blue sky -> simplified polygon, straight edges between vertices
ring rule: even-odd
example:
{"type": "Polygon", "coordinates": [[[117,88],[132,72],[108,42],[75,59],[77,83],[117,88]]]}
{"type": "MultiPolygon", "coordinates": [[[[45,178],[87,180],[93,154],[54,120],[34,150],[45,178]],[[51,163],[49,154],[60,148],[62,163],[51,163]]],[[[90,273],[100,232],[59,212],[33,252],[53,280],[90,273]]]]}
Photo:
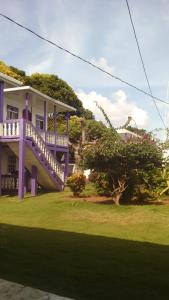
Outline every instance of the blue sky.
{"type": "MultiPolygon", "coordinates": [[[[138,54],[130,22],[125,0],[12,0],[0,1],[0,12],[5,14],[68,49],[101,66],[116,75],[147,91],[147,87],[138,54]]],[[[97,119],[102,119],[102,115],[96,108],[94,101],[98,101],[106,110],[115,126],[123,125],[129,114],[133,116],[138,126],[150,129],[159,128],[163,126],[150,98],[114,80],[85,64],[38,39],[4,19],[0,18],[0,59],[9,64],[25,70],[29,75],[33,72],[53,73],[65,80],[70,84],[83,102],[84,106],[94,112],[97,119]]],[[[152,89],[154,95],[163,99],[167,99],[167,87],[169,80],[168,68],[169,64],[169,0],[129,0],[130,6],[152,89]]],[[[159,109],[167,124],[168,106],[159,104],[159,109]]]]}

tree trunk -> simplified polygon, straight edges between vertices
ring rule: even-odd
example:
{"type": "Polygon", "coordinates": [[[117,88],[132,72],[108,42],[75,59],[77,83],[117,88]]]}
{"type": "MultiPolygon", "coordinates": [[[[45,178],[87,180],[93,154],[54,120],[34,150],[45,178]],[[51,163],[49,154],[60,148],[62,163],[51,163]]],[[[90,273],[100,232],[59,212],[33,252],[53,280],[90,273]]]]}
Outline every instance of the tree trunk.
{"type": "Polygon", "coordinates": [[[119,194],[114,195],[113,200],[116,205],[118,206],[121,204],[119,202],[122,195],[122,193],[117,193],[119,194]]]}
{"type": "Polygon", "coordinates": [[[76,171],[80,170],[80,167],[79,167],[81,159],[81,155],[79,154],[80,150],[80,145],[75,145],[77,146],[74,145],[73,149],[74,147],[74,153],[75,163],[75,167],[76,171]]]}
{"type": "Polygon", "coordinates": [[[120,205],[120,199],[123,193],[127,187],[126,184],[126,178],[124,175],[123,177],[117,180],[116,181],[116,185],[114,179],[112,178],[113,183],[113,187],[112,198],[113,200],[116,205],[120,205]]]}

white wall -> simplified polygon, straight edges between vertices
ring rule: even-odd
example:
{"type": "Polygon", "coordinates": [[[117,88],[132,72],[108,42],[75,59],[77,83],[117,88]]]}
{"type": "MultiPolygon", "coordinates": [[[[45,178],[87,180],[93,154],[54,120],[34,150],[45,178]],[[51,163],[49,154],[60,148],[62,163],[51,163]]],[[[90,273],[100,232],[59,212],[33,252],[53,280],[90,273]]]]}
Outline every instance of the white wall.
{"type": "MultiPolygon", "coordinates": [[[[4,99],[4,109],[3,107],[4,120],[6,120],[7,114],[7,105],[10,105],[18,108],[19,110],[19,118],[22,118],[22,113],[25,108],[25,95],[23,92],[19,94],[16,94],[16,93],[12,95],[11,93],[9,94],[6,93],[4,99]]],[[[32,122],[35,127],[36,125],[36,115],[44,116],[44,102],[41,98],[33,96],[29,96],[28,107],[31,112],[32,110],[32,122]]],[[[48,113],[48,101],[46,104],[47,111],[48,113]]],[[[46,121],[46,130],[47,128],[47,119],[46,121]]]]}
{"type": "Polygon", "coordinates": [[[25,107],[25,104],[22,98],[20,96],[19,100],[18,98],[15,94],[13,97],[10,93],[10,95],[8,94],[9,95],[5,95],[4,100],[4,109],[3,113],[4,117],[4,120],[6,120],[7,114],[7,105],[11,105],[11,106],[19,108],[19,118],[23,117],[22,116],[22,112],[25,107]]]}
{"type": "MultiPolygon", "coordinates": [[[[44,115],[44,101],[43,101],[37,97],[35,97],[37,98],[33,97],[32,102],[32,122],[35,127],[36,125],[36,115],[39,115],[43,117],[44,115]]],[[[47,118],[46,120],[46,126],[47,124],[47,118]]],[[[47,108],[47,103],[46,105],[46,110],[47,108]]],[[[47,130],[47,125],[46,128],[47,130]]]]}

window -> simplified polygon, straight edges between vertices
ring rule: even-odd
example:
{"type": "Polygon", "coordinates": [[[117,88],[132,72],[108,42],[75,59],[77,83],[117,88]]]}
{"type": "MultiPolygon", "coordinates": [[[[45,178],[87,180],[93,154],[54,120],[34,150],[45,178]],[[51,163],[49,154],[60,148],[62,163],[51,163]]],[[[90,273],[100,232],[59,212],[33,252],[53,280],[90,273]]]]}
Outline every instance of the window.
{"type": "Polygon", "coordinates": [[[16,107],[12,107],[14,106],[7,105],[7,120],[18,119],[18,108],[16,107]]]}
{"type": "Polygon", "coordinates": [[[44,117],[40,116],[41,115],[36,115],[36,128],[40,130],[44,130],[44,117]]]}
{"type": "Polygon", "coordinates": [[[16,173],[16,156],[9,156],[8,159],[8,173],[9,173],[11,174],[16,173]]]}

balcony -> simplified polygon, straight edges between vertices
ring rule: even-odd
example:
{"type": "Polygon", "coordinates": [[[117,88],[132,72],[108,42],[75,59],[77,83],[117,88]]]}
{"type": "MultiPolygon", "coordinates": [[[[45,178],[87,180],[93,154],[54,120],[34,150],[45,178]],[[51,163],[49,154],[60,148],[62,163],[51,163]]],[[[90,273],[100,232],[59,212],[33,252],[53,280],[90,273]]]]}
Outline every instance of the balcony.
{"type": "MultiPolygon", "coordinates": [[[[2,139],[6,139],[10,140],[14,139],[18,139],[20,135],[20,129],[21,131],[20,124],[20,119],[16,119],[18,120],[9,120],[5,121],[2,123],[0,123],[0,138],[2,139]]],[[[56,133],[49,131],[40,131],[34,128],[44,141],[46,145],[52,146],[63,147],[68,147],[68,135],[61,135],[56,132],[56,133]]],[[[33,126],[29,121],[26,121],[26,124],[30,124],[29,123],[33,126]]]]}

